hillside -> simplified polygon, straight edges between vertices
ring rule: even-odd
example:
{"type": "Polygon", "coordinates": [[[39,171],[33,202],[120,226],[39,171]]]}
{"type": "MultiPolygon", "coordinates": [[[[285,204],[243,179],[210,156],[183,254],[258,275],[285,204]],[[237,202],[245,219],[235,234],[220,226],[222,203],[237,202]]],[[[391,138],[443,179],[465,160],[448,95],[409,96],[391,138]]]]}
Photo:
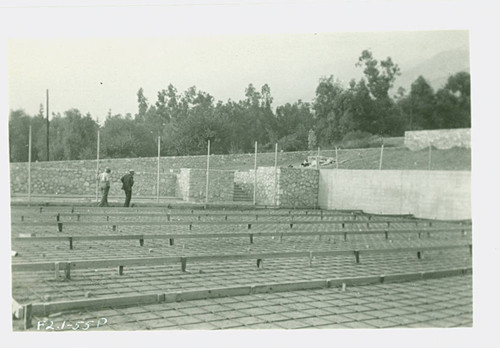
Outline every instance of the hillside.
{"type": "MultiPolygon", "coordinates": [[[[389,170],[429,170],[429,150],[425,149],[420,151],[411,151],[403,147],[386,147],[383,152],[382,159],[382,169],[389,170]]],[[[458,170],[471,171],[471,150],[462,148],[454,148],[447,150],[439,150],[433,148],[430,153],[430,170],[458,170]]],[[[337,151],[339,165],[338,169],[379,169],[381,148],[368,148],[366,149],[341,149],[337,151]]],[[[224,161],[211,161],[211,169],[236,170],[248,170],[254,168],[254,156],[249,154],[246,156],[224,156],[224,161]]],[[[291,152],[278,154],[278,166],[283,167],[292,166],[296,168],[302,168],[301,164],[307,157],[314,158],[318,153],[314,151],[304,152],[291,152]]],[[[257,162],[258,166],[274,166],[274,153],[259,153],[257,162]]],[[[336,157],[335,150],[321,150],[320,156],[335,159],[336,157]]],[[[320,167],[324,169],[333,168],[337,167],[335,163],[325,166],[320,167]]]]}
{"type": "MultiPolygon", "coordinates": [[[[389,170],[429,170],[429,154],[431,161],[430,170],[471,170],[471,150],[463,148],[454,148],[447,150],[427,149],[416,151],[411,151],[401,145],[397,137],[390,139],[384,139],[385,146],[382,155],[382,169],[389,170]]],[[[381,147],[357,148],[349,149],[339,148],[337,152],[333,149],[321,150],[320,156],[331,160],[332,164],[320,167],[325,169],[337,167],[335,160],[338,160],[338,169],[379,169],[381,153],[381,147]]],[[[116,172],[121,172],[134,167],[138,173],[157,173],[157,157],[146,157],[144,158],[100,158],[101,167],[109,166],[116,172]]],[[[246,171],[254,168],[255,162],[254,152],[244,154],[210,155],[210,170],[233,170],[246,171]]],[[[95,160],[82,160],[80,161],[44,161],[32,163],[33,171],[51,172],[68,171],[72,172],[76,171],[95,172],[95,160]]],[[[203,155],[197,156],[167,156],[161,157],[161,172],[176,172],[183,168],[194,168],[205,169],[207,165],[207,158],[203,155]]],[[[278,166],[310,169],[300,166],[306,159],[313,160],[318,156],[318,151],[302,151],[298,152],[278,152],[278,166]]],[[[275,165],[275,152],[259,152],[257,158],[257,167],[271,167],[275,165]]],[[[26,163],[10,163],[11,179],[16,178],[22,173],[26,174],[26,163]]]]}
{"type": "Polygon", "coordinates": [[[446,83],[449,76],[461,71],[470,71],[469,51],[465,50],[453,50],[439,53],[431,58],[412,66],[408,67],[401,66],[401,74],[396,81],[394,91],[397,91],[398,87],[404,87],[407,91],[410,89],[411,85],[419,76],[423,76],[430,85],[436,90],[443,87],[446,83]]]}

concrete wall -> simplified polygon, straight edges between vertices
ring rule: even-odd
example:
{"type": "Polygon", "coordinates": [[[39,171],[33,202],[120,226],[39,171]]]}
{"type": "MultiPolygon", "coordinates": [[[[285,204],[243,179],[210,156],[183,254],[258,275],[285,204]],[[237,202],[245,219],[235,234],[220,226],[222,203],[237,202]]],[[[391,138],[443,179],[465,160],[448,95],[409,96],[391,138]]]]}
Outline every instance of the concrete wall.
{"type": "Polygon", "coordinates": [[[333,170],[325,169],[320,171],[319,178],[319,206],[324,209],[361,209],[367,212],[385,214],[412,214],[417,217],[424,218],[451,220],[471,219],[471,173],[467,171],[427,171],[365,170],[333,170]]]}
{"type": "Polygon", "coordinates": [[[441,149],[449,149],[453,147],[458,147],[471,148],[471,129],[444,129],[440,130],[405,131],[404,145],[412,151],[424,149],[431,145],[436,148],[441,149]]]}

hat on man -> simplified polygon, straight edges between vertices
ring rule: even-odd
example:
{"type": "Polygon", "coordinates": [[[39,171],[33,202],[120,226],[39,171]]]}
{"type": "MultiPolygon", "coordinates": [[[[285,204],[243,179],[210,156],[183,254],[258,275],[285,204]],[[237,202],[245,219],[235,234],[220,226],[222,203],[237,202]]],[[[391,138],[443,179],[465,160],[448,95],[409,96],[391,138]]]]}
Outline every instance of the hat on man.
{"type": "Polygon", "coordinates": [[[107,167],[106,166],[105,171],[106,173],[110,173],[112,171],[107,167]]]}
{"type": "Polygon", "coordinates": [[[135,173],[133,169],[131,169],[130,168],[129,173],[134,174],[135,173]]]}

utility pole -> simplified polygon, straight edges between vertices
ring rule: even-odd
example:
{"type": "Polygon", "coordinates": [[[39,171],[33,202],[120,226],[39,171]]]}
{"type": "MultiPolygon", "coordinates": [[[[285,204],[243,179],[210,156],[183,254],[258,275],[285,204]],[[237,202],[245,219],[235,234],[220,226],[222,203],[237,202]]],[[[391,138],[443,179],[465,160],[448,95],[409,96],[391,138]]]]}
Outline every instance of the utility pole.
{"type": "Polygon", "coordinates": [[[49,91],[47,88],[46,93],[46,136],[46,153],[47,155],[46,160],[49,161],[49,91]]]}
{"type": "Polygon", "coordinates": [[[98,127],[97,134],[97,140],[96,159],[96,201],[99,202],[99,194],[98,196],[99,188],[99,165],[100,145],[100,131],[98,127]]]}

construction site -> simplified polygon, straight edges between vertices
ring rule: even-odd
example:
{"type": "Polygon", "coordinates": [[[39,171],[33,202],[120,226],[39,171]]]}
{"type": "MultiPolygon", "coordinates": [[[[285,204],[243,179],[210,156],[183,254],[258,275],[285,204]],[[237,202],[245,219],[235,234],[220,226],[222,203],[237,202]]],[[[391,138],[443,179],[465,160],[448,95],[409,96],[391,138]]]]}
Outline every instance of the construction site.
{"type": "MultiPolygon", "coordinates": [[[[61,331],[227,329],[414,328],[473,327],[473,293],[472,280],[473,248],[469,170],[440,170],[438,162],[433,162],[432,170],[384,169],[381,148],[341,154],[346,164],[373,151],[376,168],[361,169],[338,168],[339,154],[327,153],[329,167],[321,168],[320,154],[308,153],[318,164],[304,168],[286,163],[286,153],[275,166],[258,163],[257,155],[232,159],[227,156],[200,157],[199,164],[186,169],[187,158],[107,160],[104,164],[119,173],[132,166],[136,168],[136,193],[131,207],[123,207],[118,185],[112,184],[109,207],[99,207],[92,161],[38,163],[23,177],[26,168],[19,164],[11,166],[11,222],[13,331],[61,331]],[[255,168],[227,169],[234,161],[254,162],[255,168]],[[61,172],[57,186],[50,184],[52,170],[61,172]],[[82,181],[64,181],[65,174],[82,181]]],[[[419,156],[430,159],[430,149],[421,150],[419,156]]],[[[294,164],[307,156],[294,155],[294,164]]],[[[277,155],[270,153],[269,162],[277,155]]]]}

